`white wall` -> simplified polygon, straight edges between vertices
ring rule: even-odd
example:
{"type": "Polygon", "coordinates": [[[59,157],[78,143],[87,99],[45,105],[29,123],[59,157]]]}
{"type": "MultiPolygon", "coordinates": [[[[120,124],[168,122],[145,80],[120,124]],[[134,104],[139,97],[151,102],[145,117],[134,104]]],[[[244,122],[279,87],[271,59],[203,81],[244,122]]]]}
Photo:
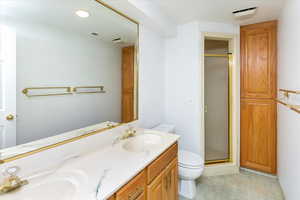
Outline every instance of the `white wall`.
{"type": "Polygon", "coordinates": [[[163,37],[156,32],[143,25],[140,25],[139,59],[139,100],[139,108],[138,112],[139,118],[139,122],[141,126],[147,128],[151,128],[163,122],[164,116],[164,108],[165,90],[164,81],[165,77],[164,62],[164,52],[165,47],[164,43],[165,41],[163,37]]]}
{"type": "Polygon", "coordinates": [[[204,141],[200,134],[202,125],[201,118],[202,106],[201,92],[202,84],[201,75],[202,71],[200,62],[201,46],[199,27],[197,22],[192,22],[190,23],[178,26],[176,37],[167,39],[166,44],[166,97],[165,120],[167,123],[174,124],[176,128],[175,132],[181,136],[180,142],[179,144],[181,148],[204,155],[204,141]]]}
{"type": "Polygon", "coordinates": [[[120,47],[107,43],[88,35],[81,35],[54,27],[37,24],[10,24],[16,26],[17,36],[17,112],[18,116],[17,121],[17,144],[21,144],[61,133],[105,121],[120,121],[121,115],[121,51],[120,47]],[[63,96],[39,97],[29,98],[20,92],[27,87],[56,86],[86,86],[88,85],[103,85],[108,93],[102,94],[87,94],[63,96]]]}
{"type": "MultiPolygon", "coordinates": [[[[300,176],[300,162],[299,158],[300,152],[300,115],[290,110],[286,107],[279,105],[278,114],[278,172],[279,180],[287,200],[299,200],[300,176]]],[[[278,88],[300,90],[300,62],[299,58],[300,52],[300,29],[299,24],[300,14],[299,10],[300,8],[300,0],[288,0],[279,20],[279,35],[278,39],[279,47],[278,84],[278,88]]],[[[295,103],[300,104],[300,97],[292,101],[295,103]]]]}
{"type": "Polygon", "coordinates": [[[166,99],[165,122],[173,124],[176,126],[176,133],[182,136],[180,140],[180,144],[181,148],[200,154],[204,157],[204,114],[203,110],[204,106],[204,66],[203,62],[204,56],[204,36],[207,32],[219,34],[219,33],[237,35],[239,34],[239,26],[235,25],[209,22],[192,22],[178,26],[176,37],[168,38],[166,42],[166,99]]]}

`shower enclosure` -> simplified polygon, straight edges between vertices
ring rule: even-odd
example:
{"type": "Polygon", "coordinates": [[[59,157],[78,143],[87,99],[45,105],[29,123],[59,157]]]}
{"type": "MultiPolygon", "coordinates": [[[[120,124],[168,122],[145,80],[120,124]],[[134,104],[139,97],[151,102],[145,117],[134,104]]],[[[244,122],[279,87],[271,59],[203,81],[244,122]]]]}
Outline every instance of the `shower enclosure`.
{"type": "Polygon", "coordinates": [[[231,78],[232,56],[229,52],[229,41],[213,39],[205,39],[205,60],[204,64],[205,74],[205,142],[205,160],[206,164],[222,163],[231,161],[231,121],[231,78]]]}

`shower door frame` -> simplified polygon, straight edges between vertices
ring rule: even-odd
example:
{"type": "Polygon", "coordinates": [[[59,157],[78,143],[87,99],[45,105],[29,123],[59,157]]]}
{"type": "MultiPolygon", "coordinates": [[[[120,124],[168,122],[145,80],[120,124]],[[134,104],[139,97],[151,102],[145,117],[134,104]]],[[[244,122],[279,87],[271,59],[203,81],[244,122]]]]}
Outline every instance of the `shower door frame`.
{"type": "MultiPolygon", "coordinates": [[[[228,163],[233,162],[233,142],[232,123],[233,97],[232,93],[232,89],[233,65],[233,57],[232,53],[227,53],[229,54],[204,54],[204,60],[206,56],[207,57],[228,57],[228,112],[228,153],[229,155],[227,159],[211,160],[209,161],[205,160],[205,165],[209,165],[223,163],[228,163]]],[[[204,136],[205,138],[206,134],[206,129],[204,128],[205,131],[204,136]]],[[[205,117],[204,120],[205,122],[205,117]]]]}

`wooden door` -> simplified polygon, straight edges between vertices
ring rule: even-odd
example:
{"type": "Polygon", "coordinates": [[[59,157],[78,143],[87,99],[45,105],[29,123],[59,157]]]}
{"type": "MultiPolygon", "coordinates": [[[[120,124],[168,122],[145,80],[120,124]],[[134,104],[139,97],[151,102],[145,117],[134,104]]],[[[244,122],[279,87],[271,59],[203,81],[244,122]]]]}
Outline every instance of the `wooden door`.
{"type": "Polygon", "coordinates": [[[241,27],[241,98],[253,98],[272,99],[276,98],[276,92],[277,88],[276,83],[276,63],[277,59],[276,48],[277,23],[273,21],[269,22],[244,26],[241,27]]]}
{"type": "Polygon", "coordinates": [[[129,46],[131,47],[124,47],[122,50],[122,121],[123,123],[130,122],[134,120],[134,81],[135,83],[134,76],[135,78],[134,73],[135,73],[134,68],[134,46],[129,46]]]}
{"type": "Polygon", "coordinates": [[[163,193],[164,189],[163,180],[163,175],[162,173],[157,177],[155,178],[153,182],[149,185],[148,184],[147,193],[147,199],[149,200],[153,199],[158,200],[165,200],[163,193]]]}
{"type": "Polygon", "coordinates": [[[275,20],[270,22],[260,23],[241,27],[241,166],[247,168],[269,173],[276,174],[276,107],[275,99],[277,94],[276,75],[276,62],[277,56],[276,49],[277,23],[275,20]]]}
{"type": "Polygon", "coordinates": [[[178,160],[176,159],[172,161],[172,162],[166,169],[164,172],[163,183],[165,189],[164,190],[164,195],[163,195],[165,200],[177,200],[178,198],[178,160]]]}
{"type": "Polygon", "coordinates": [[[17,111],[16,107],[17,103],[16,98],[17,97],[16,82],[17,67],[16,62],[16,32],[11,28],[9,28],[0,24],[0,86],[0,139],[0,149],[2,149],[15,146],[17,141],[17,134],[16,127],[17,123],[16,119],[17,111]]]}
{"type": "Polygon", "coordinates": [[[243,120],[241,122],[241,128],[243,131],[241,135],[241,165],[245,167],[269,173],[276,174],[276,107],[276,102],[273,100],[267,100],[243,99],[241,102],[241,116],[243,120]]]}

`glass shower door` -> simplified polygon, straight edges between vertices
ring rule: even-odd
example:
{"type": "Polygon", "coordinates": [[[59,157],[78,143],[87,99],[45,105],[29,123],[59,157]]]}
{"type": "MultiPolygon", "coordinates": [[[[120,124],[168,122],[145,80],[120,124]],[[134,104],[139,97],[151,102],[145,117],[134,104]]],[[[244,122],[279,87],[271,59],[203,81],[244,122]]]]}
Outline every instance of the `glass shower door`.
{"type": "Polygon", "coordinates": [[[230,93],[230,76],[229,78],[230,70],[230,60],[231,56],[226,54],[225,55],[219,54],[206,54],[205,59],[205,159],[207,164],[214,163],[226,162],[230,161],[230,93]]]}

